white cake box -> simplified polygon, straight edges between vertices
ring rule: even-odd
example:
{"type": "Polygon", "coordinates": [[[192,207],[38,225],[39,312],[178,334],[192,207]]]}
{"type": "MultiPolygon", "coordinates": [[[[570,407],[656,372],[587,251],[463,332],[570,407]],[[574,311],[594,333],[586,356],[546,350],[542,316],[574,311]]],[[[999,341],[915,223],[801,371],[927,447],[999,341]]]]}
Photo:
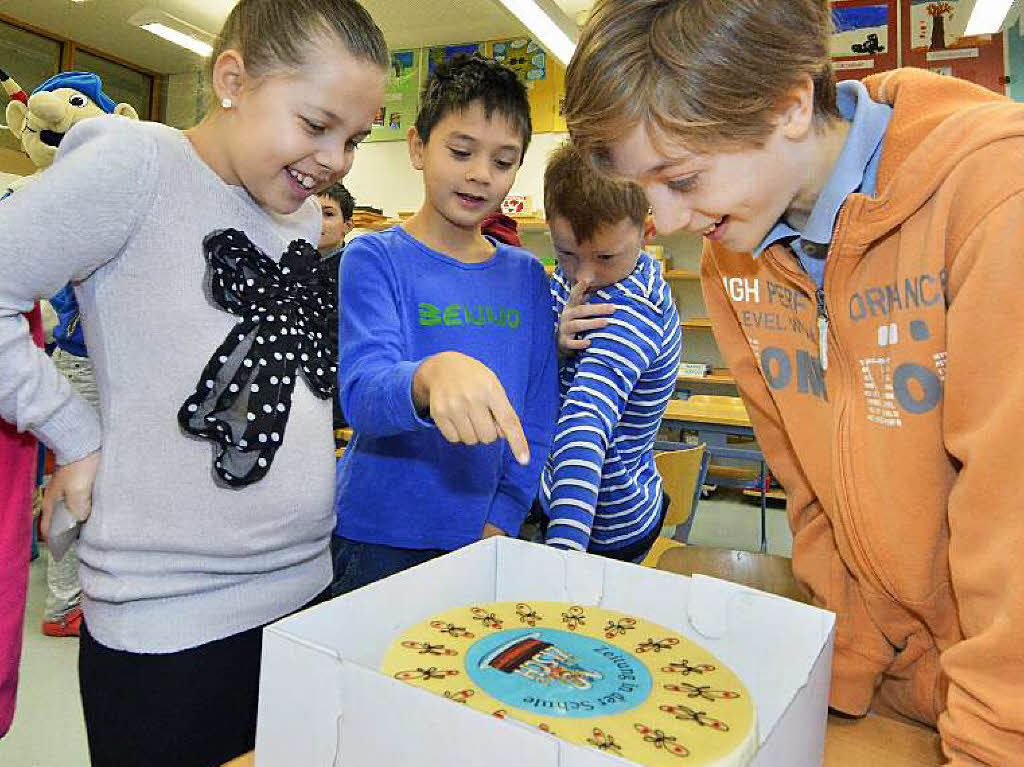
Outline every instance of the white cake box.
{"type": "Polygon", "coordinates": [[[691,578],[501,537],[491,538],[280,621],[264,629],[255,767],[620,767],[633,762],[589,748],[568,743],[520,721],[496,718],[393,679],[378,670],[388,646],[401,631],[435,613],[476,603],[503,601],[571,602],[630,613],[668,627],[704,645],[741,677],[757,705],[760,746],[753,764],[759,767],[821,765],[823,760],[834,623],[833,613],[701,575],[691,578]]]}

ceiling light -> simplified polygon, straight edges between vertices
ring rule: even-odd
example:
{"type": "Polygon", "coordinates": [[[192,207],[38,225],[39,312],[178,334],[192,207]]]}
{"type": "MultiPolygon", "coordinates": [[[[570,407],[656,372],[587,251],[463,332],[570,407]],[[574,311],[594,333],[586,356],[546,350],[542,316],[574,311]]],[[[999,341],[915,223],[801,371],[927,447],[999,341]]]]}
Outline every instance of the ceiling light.
{"type": "Polygon", "coordinates": [[[976,0],[968,21],[964,35],[970,36],[999,33],[1011,20],[1011,11],[1019,11],[1019,3],[1014,0],[976,0]]]}
{"type": "Polygon", "coordinates": [[[209,57],[212,53],[213,35],[167,13],[156,9],[142,9],[134,14],[128,19],[129,23],[204,57],[209,57]]]}
{"type": "Polygon", "coordinates": [[[547,50],[564,65],[568,64],[575,49],[578,32],[575,23],[551,0],[496,0],[521,22],[540,43],[547,50]]]}

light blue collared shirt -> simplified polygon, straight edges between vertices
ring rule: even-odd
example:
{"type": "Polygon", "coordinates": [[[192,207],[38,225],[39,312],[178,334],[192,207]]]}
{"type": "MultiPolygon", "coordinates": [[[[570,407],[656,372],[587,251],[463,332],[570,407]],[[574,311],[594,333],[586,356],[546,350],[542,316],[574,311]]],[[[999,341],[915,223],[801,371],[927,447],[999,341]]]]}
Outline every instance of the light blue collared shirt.
{"type": "Polygon", "coordinates": [[[872,196],[876,190],[878,168],[886,134],[893,112],[889,105],[874,102],[861,82],[845,81],[837,85],[837,106],[843,118],[852,124],[842,151],[812,210],[804,232],[798,231],[780,219],[753,253],[755,259],[768,247],[780,241],[788,241],[806,271],[814,280],[819,289],[823,286],[825,261],[837,217],[842,204],[851,193],[859,192],[872,196]]]}

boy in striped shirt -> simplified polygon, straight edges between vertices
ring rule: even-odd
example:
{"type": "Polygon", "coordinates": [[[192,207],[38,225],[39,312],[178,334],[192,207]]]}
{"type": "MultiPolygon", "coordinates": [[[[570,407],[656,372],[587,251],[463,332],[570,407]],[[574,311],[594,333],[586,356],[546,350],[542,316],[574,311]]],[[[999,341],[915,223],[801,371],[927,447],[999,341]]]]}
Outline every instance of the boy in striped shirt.
{"type": "Polygon", "coordinates": [[[545,171],[545,208],[552,239],[560,264],[550,284],[559,319],[559,414],[551,453],[542,475],[540,502],[548,518],[546,542],[555,547],[575,549],[627,561],[641,562],[658,536],[668,503],[654,462],[653,447],[659,425],[676,384],[681,348],[680,324],[672,295],[656,262],[641,250],[648,204],[641,188],[601,177],[567,144],[553,154],[545,171]]]}

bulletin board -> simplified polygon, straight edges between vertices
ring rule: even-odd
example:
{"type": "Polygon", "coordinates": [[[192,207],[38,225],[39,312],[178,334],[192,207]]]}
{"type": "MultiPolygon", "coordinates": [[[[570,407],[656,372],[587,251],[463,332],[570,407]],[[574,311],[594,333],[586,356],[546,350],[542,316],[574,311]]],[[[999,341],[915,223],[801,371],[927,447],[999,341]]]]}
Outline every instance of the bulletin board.
{"type": "Polygon", "coordinates": [[[427,71],[425,77],[425,81],[432,75],[436,66],[443,61],[450,61],[460,54],[468,56],[478,53],[482,55],[486,55],[484,51],[485,45],[482,43],[469,43],[455,45],[437,46],[427,49],[427,71]]]}
{"type": "Polygon", "coordinates": [[[531,110],[531,119],[535,133],[566,131],[564,115],[565,81],[565,69],[555,58],[550,56],[534,40],[524,37],[510,39],[487,42],[485,46],[484,55],[501,63],[513,70],[526,87],[531,110]]]}
{"type": "Polygon", "coordinates": [[[385,92],[384,103],[379,109],[371,129],[371,133],[366,142],[404,140],[406,132],[414,123],[418,110],[422,76],[422,50],[401,50],[391,52],[391,65],[385,92]]]}
{"type": "Polygon", "coordinates": [[[830,52],[837,81],[862,78],[872,74],[896,68],[899,49],[896,0],[839,0],[832,2],[832,10],[834,30],[830,41],[830,52]]]}
{"type": "MultiPolygon", "coordinates": [[[[961,17],[961,0],[902,0],[902,65],[922,68],[972,81],[1001,94],[1005,93],[1003,48],[1004,34],[967,37],[960,36],[968,20],[961,17]]],[[[963,13],[968,9],[965,3],[963,13]]]]}
{"type": "Polygon", "coordinates": [[[563,132],[567,130],[564,114],[565,90],[565,67],[527,36],[502,40],[432,47],[422,49],[393,51],[384,104],[378,112],[367,141],[375,142],[404,140],[409,127],[413,125],[419,108],[421,91],[439,62],[452,60],[456,56],[478,54],[495,59],[513,70],[526,87],[530,106],[534,133],[563,132]]]}

